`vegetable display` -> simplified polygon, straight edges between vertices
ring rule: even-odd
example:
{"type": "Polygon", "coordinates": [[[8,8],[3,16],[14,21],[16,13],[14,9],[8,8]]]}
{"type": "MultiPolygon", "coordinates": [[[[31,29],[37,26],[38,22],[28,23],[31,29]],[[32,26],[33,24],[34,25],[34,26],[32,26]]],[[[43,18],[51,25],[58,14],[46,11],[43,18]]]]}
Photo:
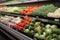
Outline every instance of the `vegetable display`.
{"type": "Polygon", "coordinates": [[[23,30],[24,29],[26,24],[30,25],[29,24],[31,23],[32,19],[31,17],[26,16],[22,19],[23,18],[17,17],[8,16],[4,15],[6,16],[1,16],[0,19],[1,22],[9,26],[9,27],[16,28],[18,30],[23,30]]]}
{"type": "Polygon", "coordinates": [[[24,32],[30,35],[32,35],[36,38],[38,39],[36,40],[60,40],[59,34],[60,36],[60,32],[59,29],[60,31],[59,27],[58,29],[56,25],[45,24],[41,22],[32,21],[30,25],[26,25],[26,29],[25,27],[24,32]]]}
{"type": "Polygon", "coordinates": [[[41,5],[31,6],[26,6],[14,7],[9,6],[9,7],[3,5],[0,7],[0,11],[9,12],[20,14],[29,15],[37,16],[38,14],[38,16],[49,17],[56,18],[60,18],[60,11],[59,13],[60,9],[60,8],[58,8],[52,4],[48,5],[44,5],[40,6],[41,5]]]}
{"type": "Polygon", "coordinates": [[[56,11],[52,13],[50,11],[47,15],[48,17],[59,18],[60,18],[60,8],[56,9],[56,11]]]}
{"type": "MultiPolygon", "coordinates": [[[[25,16],[22,18],[18,16],[16,17],[4,15],[0,15],[0,22],[1,22],[12,28],[15,28],[17,30],[21,30],[28,35],[33,36],[33,38],[36,38],[38,40],[60,40],[60,28],[58,28],[58,25],[45,23],[43,21],[42,23],[40,19],[39,18],[40,21],[37,20],[39,19],[36,18],[25,16]]],[[[50,5],[36,6],[31,6],[17,7],[0,7],[1,8],[0,11],[8,12],[12,12],[20,14],[29,15],[33,15],[37,16],[35,15],[47,17],[60,18],[60,8],[56,9],[58,8],[53,5],[51,3],[50,5]]],[[[51,20],[50,23],[52,22],[51,20]]],[[[56,21],[56,23],[57,23],[57,22],[56,21]]]]}
{"type": "Polygon", "coordinates": [[[12,26],[13,27],[19,22],[22,20],[20,17],[16,17],[15,19],[15,17],[4,15],[6,16],[1,16],[0,19],[1,22],[9,26],[10,28],[12,26]]]}
{"type": "Polygon", "coordinates": [[[50,12],[54,12],[55,11],[57,7],[53,6],[55,5],[49,4],[51,5],[42,6],[41,8],[37,8],[32,14],[32,15],[36,15],[47,16],[48,13],[50,12]]]}
{"type": "Polygon", "coordinates": [[[60,30],[57,25],[46,24],[37,20],[37,19],[26,16],[22,19],[23,18],[10,16],[5,15],[5,16],[0,15],[0,21],[5,24],[12,28],[14,28],[18,30],[21,30],[25,33],[31,36],[32,36],[38,40],[60,40],[60,30]]]}
{"type": "Polygon", "coordinates": [[[19,30],[23,30],[23,28],[25,28],[26,23],[28,26],[31,22],[32,20],[33,19],[27,16],[25,16],[24,19],[20,20],[22,21],[16,24],[18,25],[16,25],[18,29],[19,30]]]}
{"type": "Polygon", "coordinates": [[[15,7],[10,7],[5,6],[1,7],[0,11],[9,12],[15,13],[28,15],[32,15],[32,13],[35,9],[41,7],[39,6],[27,6],[15,7]]]}

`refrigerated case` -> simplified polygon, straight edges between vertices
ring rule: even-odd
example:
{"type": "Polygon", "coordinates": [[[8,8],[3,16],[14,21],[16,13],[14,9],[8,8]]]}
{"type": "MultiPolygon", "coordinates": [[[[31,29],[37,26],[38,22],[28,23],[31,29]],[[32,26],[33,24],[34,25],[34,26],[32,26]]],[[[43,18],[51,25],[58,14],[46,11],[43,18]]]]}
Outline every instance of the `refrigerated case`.
{"type": "MultiPolygon", "coordinates": [[[[10,38],[12,40],[36,40],[36,38],[31,37],[22,31],[17,30],[9,27],[6,25],[2,23],[0,23],[1,30],[4,34],[8,36],[8,38],[10,38]]],[[[56,2],[48,1],[39,1],[37,2],[29,2],[23,3],[11,4],[4,4],[7,6],[16,6],[23,5],[21,6],[26,5],[40,5],[53,4],[59,7],[60,7],[59,3],[60,5],[60,2],[56,2]]],[[[36,16],[31,16],[33,15],[29,16],[29,17],[33,17],[38,19],[41,18],[43,19],[39,20],[45,23],[45,24],[49,23],[50,24],[54,24],[58,25],[58,27],[59,29],[60,21],[55,21],[56,18],[43,17],[39,16],[38,17],[36,16]]],[[[9,12],[1,12],[0,14],[3,15],[15,16],[13,17],[17,16],[24,17],[25,15],[20,14],[16,14],[9,12]]],[[[56,19],[59,20],[60,20],[60,19],[56,19]]]]}

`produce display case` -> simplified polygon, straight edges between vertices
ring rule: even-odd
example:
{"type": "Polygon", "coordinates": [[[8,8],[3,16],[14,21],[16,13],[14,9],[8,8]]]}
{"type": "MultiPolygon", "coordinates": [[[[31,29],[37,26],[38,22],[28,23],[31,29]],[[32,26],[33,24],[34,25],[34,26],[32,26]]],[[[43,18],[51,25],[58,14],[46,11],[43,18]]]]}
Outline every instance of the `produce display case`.
{"type": "MultiPolygon", "coordinates": [[[[14,29],[16,28],[11,28],[4,24],[5,23],[0,23],[0,25],[2,29],[13,37],[12,40],[18,39],[16,40],[37,40],[33,35],[33,37],[29,35],[26,34],[28,33],[24,33],[26,32],[19,30],[14,29]],[[14,38],[15,38],[15,39],[14,39],[14,38]]],[[[59,19],[60,21],[60,18],[52,18],[48,17],[38,16],[29,15],[27,16],[32,17],[38,20],[38,22],[41,22],[45,24],[56,25],[58,26],[59,29],[60,24],[59,19]],[[55,19],[59,21],[54,21],[55,19]]],[[[35,5],[35,4],[38,5],[38,4],[42,5],[46,5],[47,3],[50,4],[52,3],[53,4],[59,7],[60,7],[59,4],[60,2],[56,2],[55,4],[55,2],[51,2],[50,0],[50,2],[47,1],[43,2],[38,2],[34,4],[33,3],[32,1],[32,4],[26,3],[26,5],[35,5]]],[[[17,14],[10,12],[0,12],[1,15],[6,15],[15,17],[20,16],[18,17],[24,18],[25,15],[21,14],[17,14]]],[[[6,5],[9,6],[19,6],[19,4],[15,4],[13,5],[6,5]]],[[[25,5],[23,3],[20,5],[25,5]]]]}
{"type": "MultiPolygon", "coordinates": [[[[15,38],[15,39],[22,40],[33,40],[34,39],[35,40],[35,38],[33,38],[22,31],[19,30],[19,31],[15,29],[13,29],[4,24],[0,23],[0,25],[2,29],[3,30],[7,33],[13,37],[12,40],[15,38]],[[27,35],[27,36],[26,37],[26,35],[27,35]],[[28,36],[29,36],[29,37],[28,38],[28,36]]],[[[44,20],[42,21],[42,20],[37,20],[40,21],[41,21],[43,22],[41,23],[48,24],[52,24],[50,25],[54,24],[55,25],[55,24],[55,23],[52,22],[54,21],[49,22],[44,20]]],[[[60,24],[59,22],[59,24],[56,24],[56,25],[58,25],[58,29],[60,24]]],[[[9,35],[8,37],[10,38],[9,35]]],[[[58,22],[57,21],[57,23],[58,23],[58,22]]]]}

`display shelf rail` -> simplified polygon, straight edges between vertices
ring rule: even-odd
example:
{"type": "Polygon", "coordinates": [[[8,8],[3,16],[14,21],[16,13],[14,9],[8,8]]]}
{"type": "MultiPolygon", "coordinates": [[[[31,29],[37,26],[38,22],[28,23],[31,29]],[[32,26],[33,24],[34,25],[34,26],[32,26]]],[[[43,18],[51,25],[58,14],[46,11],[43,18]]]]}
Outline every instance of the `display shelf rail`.
{"type": "Polygon", "coordinates": [[[13,2],[9,2],[1,3],[5,5],[10,5],[21,4],[32,3],[34,3],[44,1],[49,1],[47,0],[40,0],[36,1],[27,1],[19,2],[21,1],[13,2]]]}
{"type": "Polygon", "coordinates": [[[20,40],[34,40],[32,38],[28,37],[21,33],[9,27],[2,23],[0,23],[0,27],[2,28],[9,33],[15,37],[20,40]]]}
{"type": "Polygon", "coordinates": [[[9,34],[2,29],[0,29],[0,33],[1,32],[6,36],[3,36],[7,38],[7,40],[9,39],[10,40],[17,40],[14,38],[9,34]]]}
{"type": "Polygon", "coordinates": [[[17,16],[24,17],[26,15],[14,13],[8,12],[0,12],[0,14],[5,15],[7,15],[11,16],[9,15],[13,16],[17,16]]]}

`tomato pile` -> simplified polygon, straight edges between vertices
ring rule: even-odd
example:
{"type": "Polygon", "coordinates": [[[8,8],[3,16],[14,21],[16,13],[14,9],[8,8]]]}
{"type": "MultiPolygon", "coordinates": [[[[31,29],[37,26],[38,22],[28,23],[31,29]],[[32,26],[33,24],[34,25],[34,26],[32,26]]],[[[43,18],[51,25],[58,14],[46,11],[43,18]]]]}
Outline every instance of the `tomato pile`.
{"type": "Polygon", "coordinates": [[[28,18],[30,17],[26,16],[20,21],[22,22],[17,23],[17,27],[19,30],[23,30],[21,29],[25,28],[26,23],[28,25],[31,23],[32,19],[33,18],[28,18]]]}

